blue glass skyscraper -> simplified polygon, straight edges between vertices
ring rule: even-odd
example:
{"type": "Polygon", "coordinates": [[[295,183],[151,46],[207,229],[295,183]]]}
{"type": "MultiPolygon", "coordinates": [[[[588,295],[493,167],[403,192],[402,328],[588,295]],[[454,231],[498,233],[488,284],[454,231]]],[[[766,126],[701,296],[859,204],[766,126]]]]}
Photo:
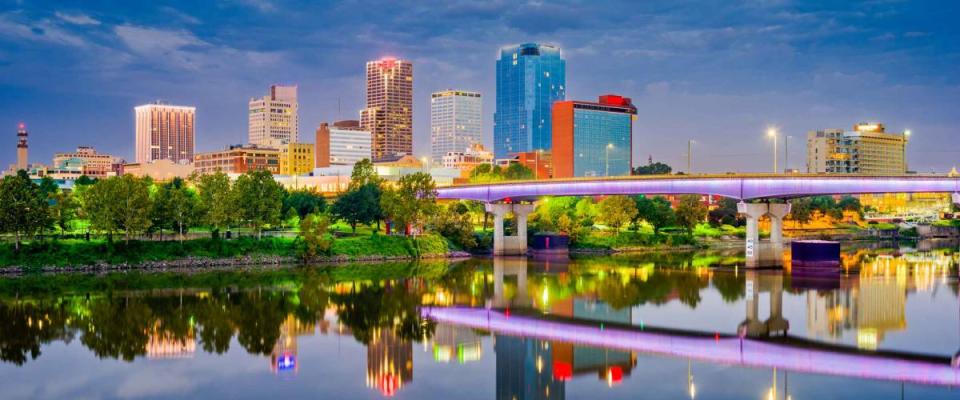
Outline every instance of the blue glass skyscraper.
{"type": "Polygon", "coordinates": [[[494,149],[496,158],[506,158],[510,153],[525,152],[540,150],[548,151],[552,148],[551,109],[553,102],[565,99],[565,61],[561,57],[560,49],[555,46],[532,43],[503,47],[497,62],[496,107],[494,118],[494,149]]]}

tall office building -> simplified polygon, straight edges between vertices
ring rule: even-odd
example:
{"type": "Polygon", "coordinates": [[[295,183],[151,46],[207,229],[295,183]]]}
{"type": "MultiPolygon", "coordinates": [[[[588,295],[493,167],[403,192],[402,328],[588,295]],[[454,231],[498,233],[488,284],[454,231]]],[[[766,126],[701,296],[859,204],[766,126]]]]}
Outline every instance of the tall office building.
{"type": "Polygon", "coordinates": [[[808,132],[807,139],[807,171],[811,173],[882,175],[898,175],[906,173],[907,167],[905,152],[909,133],[887,133],[883,124],[877,123],[859,123],[854,126],[852,131],[845,131],[841,129],[827,129],[808,132]]]}
{"type": "Polygon", "coordinates": [[[17,137],[18,138],[17,145],[17,158],[15,170],[25,170],[29,167],[28,156],[28,145],[27,141],[28,137],[28,133],[26,129],[25,124],[21,122],[18,126],[17,137]]]}
{"type": "Polygon", "coordinates": [[[432,164],[441,164],[445,155],[451,152],[461,152],[482,140],[481,115],[482,105],[480,93],[456,90],[446,90],[431,94],[431,148],[432,164]]]}
{"type": "Polygon", "coordinates": [[[553,107],[553,149],[552,154],[553,178],[596,176],[609,176],[630,175],[632,166],[632,124],[637,111],[630,98],[613,95],[601,95],[598,102],[566,101],[556,102],[553,107]]]}
{"type": "Polygon", "coordinates": [[[366,108],[361,111],[361,127],[372,134],[372,151],[374,160],[396,155],[397,153],[412,154],[413,86],[413,67],[410,61],[387,58],[374,61],[369,61],[366,66],[366,108]]]}
{"type": "Polygon", "coordinates": [[[333,165],[352,165],[364,159],[371,159],[371,133],[359,127],[359,122],[355,120],[335,121],[332,125],[323,122],[316,131],[316,152],[315,167],[324,168],[333,165]]]}
{"type": "Polygon", "coordinates": [[[297,97],[297,85],[287,86],[271,85],[269,94],[260,98],[252,98],[249,102],[248,129],[248,143],[264,146],[275,145],[279,143],[298,143],[299,135],[298,102],[297,97]]]}
{"type": "Polygon", "coordinates": [[[136,163],[146,163],[157,160],[166,159],[179,163],[189,163],[193,161],[194,152],[195,118],[195,107],[171,105],[158,101],[154,103],[135,107],[136,157],[136,163]]]}
{"type": "Polygon", "coordinates": [[[565,62],[558,47],[532,43],[503,47],[497,62],[496,101],[496,111],[494,115],[494,147],[495,157],[499,159],[506,158],[512,153],[535,151],[539,150],[548,151],[552,149],[551,132],[551,109],[553,102],[565,99],[565,62]]]}

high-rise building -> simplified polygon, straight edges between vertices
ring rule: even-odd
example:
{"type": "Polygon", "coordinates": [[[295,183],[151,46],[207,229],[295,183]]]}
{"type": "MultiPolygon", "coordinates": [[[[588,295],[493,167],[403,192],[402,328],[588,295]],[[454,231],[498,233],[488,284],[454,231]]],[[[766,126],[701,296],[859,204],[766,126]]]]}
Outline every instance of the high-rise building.
{"type": "Polygon", "coordinates": [[[265,170],[277,175],[280,171],[280,151],[274,148],[266,148],[255,145],[231,145],[221,151],[198,153],[195,158],[194,165],[196,172],[201,175],[219,172],[241,174],[253,170],[265,170]]]}
{"type": "Polygon", "coordinates": [[[566,101],[556,102],[553,107],[553,149],[552,153],[553,177],[558,178],[573,177],[630,175],[632,164],[632,126],[637,110],[629,98],[615,95],[601,95],[598,102],[566,101]]]}
{"type": "Polygon", "coordinates": [[[294,143],[298,142],[299,136],[298,102],[297,97],[297,85],[289,86],[271,85],[269,95],[258,98],[252,98],[249,102],[248,131],[248,143],[264,146],[273,145],[284,142],[294,143]]]}
{"type": "Polygon", "coordinates": [[[158,101],[154,103],[135,107],[136,157],[136,163],[145,163],[165,159],[178,163],[187,163],[192,162],[194,154],[195,122],[195,107],[170,105],[158,101]]]}
{"type": "Polygon", "coordinates": [[[18,126],[17,136],[18,140],[17,145],[17,153],[16,170],[25,170],[29,167],[28,156],[28,142],[27,144],[28,134],[25,124],[22,121],[18,126]]]}
{"type": "Polygon", "coordinates": [[[453,90],[446,90],[431,94],[431,148],[432,164],[441,164],[445,155],[450,152],[460,152],[474,144],[482,142],[481,117],[482,104],[480,93],[467,91],[453,90]]]}
{"type": "Polygon", "coordinates": [[[496,111],[494,115],[494,156],[499,159],[506,158],[512,153],[542,150],[547,152],[552,148],[551,125],[552,104],[556,101],[565,99],[565,62],[558,47],[533,43],[502,47],[497,64],[496,93],[496,111]]]}
{"type": "Polygon", "coordinates": [[[311,143],[300,143],[287,142],[279,144],[279,170],[281,175],[303,175],[308,174],[313,171],[315,156],[315,145],[311,143]]]}
{"type": "Polygon", "coordinates": [[[854,125],[852,132],[839,129],[826,129],[807,132],[807,172],[812,173],[883,175],[897,175],[906,173],[907,167],[905,152],[909,133],[887,133],[883,124],[877,123],[861,123],[854,125]]]}
{"type": "Polygon", "coordinates": [[[371,133],[359,127],[359,121],[353,120],[335,121],[332,126],[323,122],[316,131],[316,154],[315,167],[324,168],[333,165],[352,165],[364,159],[371,159],[371,133]]]}
{"type": "Polygon", "coordinates": [[[372,152],[374,160],[400,153],[412,155],[413,89],[413,67],[410,61],[388,58],[373,61],[369,61],[366,66],[366,108],[361,111],[361,127],[372,134],[372,152]]]}

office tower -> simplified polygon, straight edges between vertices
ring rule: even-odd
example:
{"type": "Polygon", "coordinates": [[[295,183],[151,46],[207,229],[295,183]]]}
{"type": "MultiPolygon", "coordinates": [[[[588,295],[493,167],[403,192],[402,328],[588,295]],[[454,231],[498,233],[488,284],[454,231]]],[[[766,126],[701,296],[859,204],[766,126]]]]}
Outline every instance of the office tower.
{"type": "Polygon", "coordinates": [[[808,132],[807,137],[807,171],[811,173],[881,175],[898,175],[906,173],[907,167],[905,152],[910,133],[887,133],[883,124],[877,123],[860,123],[853,126],[853,131],[844,131],[840,129],[826,129],[808,132]]]}
{"type": "Polygon", "coordinates": [[[323,122],[316,131],[316,156],[315,167],[320,168],[328,167],[332,165],[352,165],[364,159],[371,159],[371,132],[361,129],[357,120],[335,121],[332,126],[323,122]]]}
{"type": "Polygon", "coordinates": [[[558,47],[533,43],[502,47],[497,63],[496,100],[496,111],[494,117],[494,152],[497,159],[507,158],[511,153],[552,150],[551,121],[552,104],[556,101],[565,99],[565,62],[558,47]]]}
{"type": "Polygon", "coordinates": [[[249,102],[248,131],[248,143],[264,146],[268,146],[283,142],[294,143],[298,142],[299,136],[298,102],[297,97],[297,85],[287,86],[271,85],[269,94],[260,98],[252,98],[249,102]]]}
{"type": "Polygon", "coordinates": [[[368,62],[366,66],[366,108],[361,111],[361,127],[370,132],[372,137],[372,151],[374,160],[401,153],[412,154],[413,78],[413,67],[411,62],[392,58],[385,58],[368,62]]]}
{"type": "Polygon", "coordinates": [[[252,170],[265,170],[277,175],[280,171],[280,150],[273,148],[267,148],[250,144],[252,145],[231,145],[220,151],[197,153],[194,163],[195,171],[201,175],[219,172],[230,174],[242,174],[252,170]]]}
{"type": "Polygon", "coordinates": [[[481,114],[482,106],[480,93],[456,90],[446,90],[431,94],[431,148],[432,164],[440,164],[446,154],[452,152],[461,152],[473,145],[482,141],[481,114]]]}
{"type": "Polygon", "coordinates": [[[279,170],[281,175],[305,175],[311,173],[314,167],[315,154],[315,145],[311,143],[302,143],[284,142],[277,145],[279,152],[279,170]]]}
{"type": "Polygon", "coordinates": [[[193,161],[195,130],[195,107],[171,105],[158,101],[154,103],[135,107],[136,155],[136,163],[146,163],[163,159],[167,159],[177,163],[188,163],[193,161]]]}
{"type": "Polygon", "coordinates": [[[598,102],[562,101],[555,103],[553,109],[553,176],[557,178],[573,177],[630,175],[632,166],[632,124],[637,111],[630,98],[613,95],[601,95],[598,102]]]}
{"type": "Polygon", "coordinates": [[[17,145],[17,158],[15,170],[26,170],[28,167],[28,145],[27,141],[28,137],[28,133],[26,129],[25,124],[21,122],[18,126],[17,137],[18,138],[17,145]]]}

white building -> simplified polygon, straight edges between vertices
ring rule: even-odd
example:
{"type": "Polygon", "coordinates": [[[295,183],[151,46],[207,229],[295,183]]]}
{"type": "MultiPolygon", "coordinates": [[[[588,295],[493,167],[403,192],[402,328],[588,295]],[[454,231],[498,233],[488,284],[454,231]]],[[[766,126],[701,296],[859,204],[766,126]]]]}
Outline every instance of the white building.
{"type": "Polygon", "coordinates": [[[447,90],[433,93],[431,97],[431,155],[433,164],[440,164],[447,153],[452,152],[460,152],[476,143],[481,143],[482,138],[481,121],[482,105],[480,93],[456,90],[447,90]]]}
{"type": "Polygon", "coordinates": [[[252,98],[249,103],[248,135],[249,143],[261,146],[268,146],[278,143],[299,143],[299,129],[297,85],[287,86],[271,85],[269,94],[260,98],[252,98]]]}
{"type": "Polygon", "coordinates": [[[372,159],[372,138],[370,132],[359,127],[359,122],[351,119],[346,121],[338,121],[332,124],[322,123],[316,132],[316,161],[315,166],[319,168],[335,165],[347,165],[351,166],[364,159],[372,159]]]}
{"type": "Polygon", "coordinates": [[[159,160],[170,160],[176,163],[192,163],[194,154],[195,107],[170,105],[158,101],[154,103],[135,107],[135,153],[136,163],[146,163],[159,160]]]}

